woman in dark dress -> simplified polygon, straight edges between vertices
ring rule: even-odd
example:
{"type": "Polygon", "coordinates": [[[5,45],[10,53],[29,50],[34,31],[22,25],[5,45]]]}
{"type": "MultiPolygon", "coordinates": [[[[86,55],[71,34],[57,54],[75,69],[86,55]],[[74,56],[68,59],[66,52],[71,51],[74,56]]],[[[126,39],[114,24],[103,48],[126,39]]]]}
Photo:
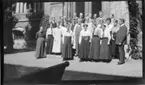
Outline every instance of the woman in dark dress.
{"type": "Polygon", "coordinates": [[[117,49],[115,42],[116,38],[116,34],[119,28],[118,25],[118,21],[116,20],[115,19],[114,26],[111,31],[111,43],[110,41],[111,49],[111,54],[112,58],[117,58],[117,54],[116,56],[117,53],[115,52],[118,52],[117,49]]]}
{"type": "Polygon", "coordinates": [[[84,29],[83,28],[81,32],[80,33],[79,44],[80,46],[79,53],[80,63],[82,61],[91,60],[89,58],[90,46],[91,38],[92,36],[90,31],[87,27],[89,26],[86,24],[83,25],[84,29]]]}
{"type": "Polygon", "coordinates": [[[45,33],[43,27],[40,27],[40,29],[36,34],[37,41],[36,44],[36,58],[39,59],[37,58],[42,58],[46,57],[45,52],[45,33]]]}
{"type": "Polygon", "coordinates": [[[53,33],[52,23],[50,23],[50,27],[47,29],[46,33],[47,45],[46,50],[46,54],[51,54],[52,53],[53,41],[54,40],[53,33]]]}
{"type": "Polygon", "coordinates": [[[63,36],[62,44],[63,42],[62,54],[63,60],[68,60],[73,59],[72,52],[72,40],[73,42],[72,37],[73,35],[71,29],[70,23],[68,23],[67,26],[64,26],[68,29],[64,32],[62,33],[64,33],[63,36]]]}
{"type": "Polygon", "coordinates": [[[101,41],[100,54],[99,59],[105,62],[110,62],[111,60],[110,53],[109,49],[110,39],[111,38],[110,33],[106,27],[106,25],[102,25],[101,28],[102,26],[101,35],[101,41]]]}
{"type": "MultiPolygon", "coordinates": [[[[89,54],[90,59],[95,61],[99,61],[100,51],[100,39],[101,35],[100,31],[101,33],[101,29],[102,28],[98,27],[94,30],[93,35],[93,37],[91,41],[90,50],[90,56],[89,54]]],[[[101,26],[101,23],[100,24],[101,26]]]]}

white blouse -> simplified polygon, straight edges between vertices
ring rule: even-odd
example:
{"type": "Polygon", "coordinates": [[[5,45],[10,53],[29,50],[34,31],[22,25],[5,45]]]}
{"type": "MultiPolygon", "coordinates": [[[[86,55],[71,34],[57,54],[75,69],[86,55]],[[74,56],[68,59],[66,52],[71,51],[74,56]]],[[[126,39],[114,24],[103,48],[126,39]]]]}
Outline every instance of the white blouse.
{"type": "Polygon", "coordinates": [[[90,36],[90,43],[91,41],[92,35],[91,31],[87,29],[86,32],[84,29],[80,32],[79,43],[80,44],[83,36],[90,36]]]}
{"type": "Polygon", "coordinates": [[[65,32],[63,34],[62,40],[64,44],[64,37],[66,36],[71,37],[71,42],[73,45],[73,33],[70,29],[70,31],[65,30],[65,32]]]}
{"type": "Polygon", "coordinates": [[[71,30],[69,31],[65,31],[63,35],[66,36],[72,36],[72,31],[71,30]]]}
{"type": "Polygon", "coordinates": [[[101,33],[99,32],[101,32],[101,28],[99,27],[97,27],[94,31],[94,35],[99,35],[97,36],[101,37],[101,33]]]}
{"type": "MultiPolygon", "coordinates": [[[[104,37],[107,37],[108,39],[108,44],[110,44],[111,37],[110,33],[111,32],[107,30],[109,29],[105,28],[104,33],[104,37]]],[[[101,38],[103,38],[103,29],[100,30],[101,38]]]]}
{"type": "Polygon", "coordinates": [[[108,26],[108,24],[104,24],[106,25],[106,29],[109,31],[111,31],[113,27],[113,24],[110,23],[108,26]]]}
{"type": "Polygon", "coordinates": [[[65,35],[64,34],[67,30],[67,28],[63,26],[60,26],[61,31],[61,35],[65,35]]]}
{"type": "Polygon", "coordinates": [[[91,23],[88,23],[88,29],[89,29],[92,34],[94,30],[93,27],[94,29],[93,23],[89,22],[91,23]]]}
{"type": "Polygon", "coordinates": [[[111,30],[112,33],[117,32],[119,30],[119,26],[113,26],[111,30]]]}
{"type": "Polygon", "coordinates": [[[55,28],[48,28],[46,34],[47,35],[53,35],[53,29],[55,28]]]}

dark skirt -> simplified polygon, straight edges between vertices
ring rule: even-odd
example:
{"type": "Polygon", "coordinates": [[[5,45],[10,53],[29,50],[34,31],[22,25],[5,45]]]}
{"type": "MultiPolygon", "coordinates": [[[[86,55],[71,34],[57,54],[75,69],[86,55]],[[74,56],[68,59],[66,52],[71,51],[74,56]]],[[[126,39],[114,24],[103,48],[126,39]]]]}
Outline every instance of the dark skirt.
{"type": "Polygon", "coordinates": [[[37,40],[36,45],[36,58],[42,58],[46,57],[45,54],[45,38],[41,37],[40,36],[37,40]]]}
{"type": "Polygon", "coordinates": [[[102,41],[100,51],[100,57],[98,57],[102,60],[111,60],[109,48],[109,45],[107,44],[108,42],[108,38],[102,38],[102,41]]]}
{"type": "Polygon", "coordinates": [[[115,40],[112,40],[111,38],[110,46],[111,56],[116,56],[116,49],[117,51],[116,47],[115,40]]]}
{"type": "Polygon", "coordinates": [[[89,43],[90,37],[88,36],[83,36],[82,39],[80,46],[79,53],[79,58],[83,60],[89,60],[89,56],[90,46],[90,41],[89,43]]]}
{"type": "Polygon", "coordinates": [[[72,52],[71,38],[70,36],[65,36],[64,39],[64,43],[62,49],[62,56],[64,60],[69,59],[73,59],[72,52]]]}
{"type": "Polygon", "coordinates": [[[46,54],[51,54],[52,52],[53,43],[53,39],[54,39],[52,35],[48,35],[47,44],[46,50],[46,54]]]}
{"type": "Polygon", "coordinates": [[[99,60],[100,52],[100,40],[99,36],[95,35],[94,35],[91,42],[90,49],[90,53],[89,58],[93,60],[99,60]]]}

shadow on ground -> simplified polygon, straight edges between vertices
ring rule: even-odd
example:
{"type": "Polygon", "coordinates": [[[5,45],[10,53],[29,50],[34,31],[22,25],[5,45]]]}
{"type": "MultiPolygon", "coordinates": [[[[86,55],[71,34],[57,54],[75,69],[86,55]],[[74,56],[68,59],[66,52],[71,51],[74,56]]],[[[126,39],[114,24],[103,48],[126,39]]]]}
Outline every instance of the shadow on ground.
{"type": "Polygon", "coordinates": [[[4,48],[4,54],[8,54],[19,53],[24,52],[35,51],[36,47],[36,41],[27,41],[27,47],[23,49],[14,49],[13,52],[7,52],[6,48],[5,50],[4,48]]]}
{"type": "Polygon", "coordinates": [[[101,74],[92,73],[86,72],[71,71],[66,70],[68,71],[65,71],[65,72],[62,79],[62,80],[66,81],[64,80],[121,80],[136,79],[140,79],[135,77],[120,76],[113,75],[101,74]]]}
{"type": "MultiPolygon", "coordinates": [[[[36,83],[36,84],[41,82],[43,85],[43,81],[45,85],[48,82],[46,81],[52,80],[50,81],[54,80],[59,81],[57,80],[62,79],[61,83],[70,83],[79,82],[75,80],[79,80],[80,81],[85,80],[89,80],[87,81],[95,80],[103,82],[105,82],[100,80],[104,80],[119,81],[119,82],[123,80],[123,83],[125,79],[126,81],[124,82],[131,82],[135,83],[140,82],[140,78],[131,77],[119,76],[110,75],[100,74],[90,73],[84,72],[70,71],[66,70],[64,73],[65,67],[66,66],[62,65],[55,66],[48,68],[43,68],[33,67],[29,67],[25,66],[17,65],[4,64],[4,83],[15,83],[19,81],[19,83],[36,83]],[[19,80],[14,80],[17,79],[19,80]]],[[[68,85],[72,85],[74,84],[70,84],[68,85]]]]}
{"type": "Polygon", "coordinates": [[[30,84],[28,83],[33,84],[31,83],[36,84],[41,83],[45,84],[50,83],[60,82],[66,67],[69,66],[69,62],[64,62],[66,63],[63,63],[56,65],[46,68],[45,68],[29,67],[20,65],[16,65],[4,64],[4,83],[7,84],[12,84],[10,83],[15,84],[15,83],[18,84],[26,83],[30,84]]]}

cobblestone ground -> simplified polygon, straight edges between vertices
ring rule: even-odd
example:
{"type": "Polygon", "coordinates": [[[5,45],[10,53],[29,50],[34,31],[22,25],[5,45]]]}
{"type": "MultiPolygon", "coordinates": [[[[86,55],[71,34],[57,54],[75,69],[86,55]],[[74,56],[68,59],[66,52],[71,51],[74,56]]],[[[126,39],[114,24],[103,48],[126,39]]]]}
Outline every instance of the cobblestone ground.
{"type": "MultiPolygon", "coordinates": [[[[98,63],[92,62],[79,62],[79,60],[78,58],[74,58],[76,59],[70,61],[69,60],[70,64],[66,69],[62,79],[65,80],[96,80],[113,79],[122,79],[124,77],[134,77],[138,78],[142,77],[142,70],[143,72],[142,65],[142,60],[130,60],[125,63],[126,64],[121,65],[117,65],[118,60],[116,59],[112,60],[110,63],[96,62],[98,63]]],[[[44,68],[59,64],[63,62],[61,57],[59,56],[61,55],[47,55],[47,58],[40,59],[36,59],[34,55],[35,55],[35,51],[30,51],[32,52],[26,52],[10,54],[5,54],[4,57],[4,63],[6,64],[19,65],[31,67],[37,67],[44,68]]]]}

